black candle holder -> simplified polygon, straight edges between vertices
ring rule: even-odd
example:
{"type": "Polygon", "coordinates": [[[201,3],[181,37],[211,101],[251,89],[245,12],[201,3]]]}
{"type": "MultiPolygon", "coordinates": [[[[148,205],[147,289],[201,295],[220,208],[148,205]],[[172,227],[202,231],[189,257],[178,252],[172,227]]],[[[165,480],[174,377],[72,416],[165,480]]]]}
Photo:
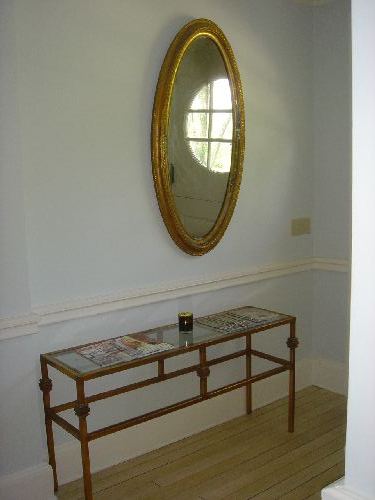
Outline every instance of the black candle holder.
{"type": "Polygon", "coordinates": [[[180,312],[178,315],[179,332],[191,332],[193,329],[193,313],[189,312],[180,312]]]}

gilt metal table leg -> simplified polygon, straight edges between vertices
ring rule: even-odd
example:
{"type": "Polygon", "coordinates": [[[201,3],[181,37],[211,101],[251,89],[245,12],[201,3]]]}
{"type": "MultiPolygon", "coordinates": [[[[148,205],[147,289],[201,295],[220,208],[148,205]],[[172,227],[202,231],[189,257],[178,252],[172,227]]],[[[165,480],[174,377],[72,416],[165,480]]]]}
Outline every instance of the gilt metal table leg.
{"type": "Polygon", "coordinates": [[[288,417],[288,432],[294,432],[295,401],[295,350],[298,346],[299,342],[295,335],[295,319],[290,324],[290,336],[287,341],[287,345],[290,351],[290,359],[289,380],[289,394],[288,417]]]}
{"type": "Polygon", "coordinates": [[[198,369],[197,370],[197,374],[200,378],[200,394],[202,398],[205,398],[207,394],[207,379],[210,373],[210,370],[206,363],[207,362],[206,353],[206,348],[204,347],[200,347],[199,350],[200,365],[198,369]]]}
{"type": "MultiPolygon", "coordinates": [[[[246,378],[250,378],[252,374],[251,361],[251,334],[247,334],[246,337],[246,348],[247,352],[246,357],[246,378]]],[[[247,386],[246,384],[246,408],[247,414],[251,414],[252,412],[252,384],[248,384],[247,386]]]]}
{"type": "Polygon", "coordinates": [[[56,465],[55,452],[53,432],[52,425],[52,420],[50,416],[50,393],[52,389],[52,381],[48,375],[48,368],[47,364],[45,360],[41,358],[40,362],[41,364],[41,371],[42,377],[39,382],[39,387],[43,394],[43,401],[45,417],[45,422],[47,443],[49,462],[53,472],[54,489],[55,493],[58,489],[58,483],[56,465]]]}
{"type": "Polygon", "coordinates": [[[90,466],[90,461],[88,437],[87,426],[87,416],[89,415],[90,409],[86,402],[84,388],[84,381],[76,381],[77,395],[77,406],[74,407],[74,411],[79,419],[79,429],[81,449],[81,453],[83,474],[84,488],[85,500],[92,500],[92,482],[90,466]]]}

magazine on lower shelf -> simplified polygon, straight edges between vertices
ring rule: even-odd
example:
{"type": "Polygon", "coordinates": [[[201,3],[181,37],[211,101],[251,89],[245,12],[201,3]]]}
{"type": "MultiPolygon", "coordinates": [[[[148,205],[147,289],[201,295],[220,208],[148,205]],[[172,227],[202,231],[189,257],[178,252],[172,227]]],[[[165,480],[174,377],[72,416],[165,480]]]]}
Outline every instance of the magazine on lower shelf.
{"type": "Polygon", "coordinates": [[[174,348],[174,346],[170,344],[162,342],[158,343],[151,343],[128,336],[124,336],[118,338],[102,341],[76,350],[77,353],[93,362],[99,366],[108,366],[148,356],[174,348]]]}

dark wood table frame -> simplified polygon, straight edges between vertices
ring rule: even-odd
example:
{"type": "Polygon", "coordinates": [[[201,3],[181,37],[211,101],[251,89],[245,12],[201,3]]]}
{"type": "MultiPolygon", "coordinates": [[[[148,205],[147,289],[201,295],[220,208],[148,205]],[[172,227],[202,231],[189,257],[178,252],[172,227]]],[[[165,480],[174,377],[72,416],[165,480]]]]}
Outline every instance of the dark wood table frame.
{"type": "Polygon", "coordinates": [[[252,384],[256,382],[289,370],[288,431],[294,432],[295,390],[295,353],[298,343],[295,333],[296,317],[283,315],[283,319],[238,333],[224,333],[220,336],[190,346],[177,348],[142,358],[80,374],[55,359],[55,355],[72,349],[68,349],[40,355],[41,376],[39,384],[43,397],[49,463],[53,469],[54,488],[56,492],[58,488],[52,421],[54,422],[80,441],[83,473],[85,500],[93,500],[90,465],[89,442],[99,438],[203,401],[242,387],[246,386],[246,404],[247,414],[252,413],[252,384]],[[90,410],[89,404],[187,374],[195,371],[200,380],[200,391],[199,395],[121,422],[89,432],[87,428],[87,420],[90,410]],[[157,375],[141,381],[89,396],[85,395],[85,382],[94,379],[151,363],[157,363],[157,375]],[[252,349],[252,335],[259,332],[264,332],[273,328],[290,324],[290,335],[287,341],[287,345],[290,351],[289,360],[284,359],[252,349]],[[246,377],[241,380],[210,391],[207,387],[207,380],[210,373],[210,367],[242,356],[246,356],[246,377]],[[51,407],[50,394],[52,387],[52,381],[49,377],[48,364],[75,381],[77,399],[51,407]],[[246,345],[245,349],[209,360],[207,358],[207,347],[226,342],[241,337],[246,337],[246,345]],[[195,350],[199,350],[199,363],[177,370],[165,372],[164,360],[195,350]],[[251,360],[252,355],[272,362],[280,366],[252,376],[251,360]],[[78,429],[58,414],[69,409],[73,409],[79,420],[78,429]]]}

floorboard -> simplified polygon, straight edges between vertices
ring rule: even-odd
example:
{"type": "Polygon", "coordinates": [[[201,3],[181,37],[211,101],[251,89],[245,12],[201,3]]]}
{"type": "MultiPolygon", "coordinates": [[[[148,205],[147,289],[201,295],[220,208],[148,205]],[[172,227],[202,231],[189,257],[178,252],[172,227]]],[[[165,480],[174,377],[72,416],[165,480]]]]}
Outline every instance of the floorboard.
{"type": "MultiPolygon", "coordinates": [[[[296,425],[294,434],[287,433],[287,397],[257,410],[250,416],[243,416],[105,470],[93,475],[94,500],[113,500],[136,499],[165,500],[169,499],[186,500],[233,499],[237,500],[254,498],[258,500],[274,499],[297,500],[320,498],[321,489],[344,475],[344,458],[346,401],[343,396],[315,387],[310,387],[296,393],[296,425]]],[[[82,481],[76,481],[59,488],[58,500],[83,500],[82,481]]]]}

